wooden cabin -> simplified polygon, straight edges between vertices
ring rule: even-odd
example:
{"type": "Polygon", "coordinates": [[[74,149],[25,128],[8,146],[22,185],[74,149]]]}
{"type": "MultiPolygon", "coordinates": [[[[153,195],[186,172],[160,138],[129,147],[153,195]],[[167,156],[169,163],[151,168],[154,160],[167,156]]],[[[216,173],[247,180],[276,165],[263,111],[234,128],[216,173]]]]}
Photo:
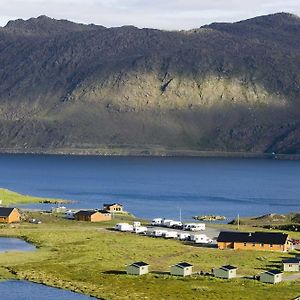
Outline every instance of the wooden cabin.
{"type": "Polygon", "coordinates": [[[148,264],[144,262],[140,261],[141,262],[136,262],[132,264],[127,267],[127,274],[130,275],[143,275],[149,273],[149,264],[148,264]]]}
{"type": "Polygon", "coordinates": [[[213,273],[215,277],[220,278],[229,279],[234,278],[238,275],[236,273],[237,269],[236,267],[229,265],[225,265],[219,268],[213,269],[213,273]]]}
{"type": "Polygon", "coordinates": [[[256,250],[263,251],[261,250],[275,251],[279,251],[286,252],[293,246],[289,240],[288,234],[279,233],[273,232],[220,232],[220,233],[217,239],[218,247],[220,249],[228,249],[251,250],[256,250]]]}
{"type": "Polygon", "coordinates": [[[186,262],[181,262],[171,267],[170,275],[180,276],[184,276],[183,277],[187,276],[192,275],[193,267],[194,266],[186,262]]]}
{"type": "Polygon", "coordinates": [[[282,261],[283,267],[283,271],[288,272],[299,272],[300,270],[300,259],[298,258],[290,258],[282,261]]]}
{"type": "Polygon", "coordinates": [[[112,203],[110,204],[105,204],[103,205],[103,209],[108,211],[112,213],[113,212],[123,212],[123,205],[122,205],[118,203],[112,203]]]}
{"type": "Polygon", "coordinates": [[[10,223],[15,223],[20,222],[21,218],[21,215],[18,209],[17,208],[1,207],[0,208],[0,223],[5,223],[9,224],[10,223]]]}
{"type": "Polygon", "coordinates": [[[95,222],[108,221],[112,219],[110,212],[103,210],[96,211],[94,210],[80,210],[74,214],[74,219],[78,221],[84,221],[95,222]]]}
{"type": "Polygon", "coordinates": [[[278,270],[268,270],[260,275],[260,281],[264,283],[269,283],[274,284],[278,283],[282,281],[282,272],[278,270]]]}

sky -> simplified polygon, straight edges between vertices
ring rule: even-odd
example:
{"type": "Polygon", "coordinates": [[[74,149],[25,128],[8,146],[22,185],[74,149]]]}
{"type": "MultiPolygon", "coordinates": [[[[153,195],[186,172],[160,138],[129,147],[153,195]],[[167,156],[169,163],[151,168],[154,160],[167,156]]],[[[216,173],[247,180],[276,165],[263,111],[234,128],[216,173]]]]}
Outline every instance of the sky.
{"type": "Polygon", "coordinates": [[[8,21],[20,18],[26,19],[43,15],[58,19],[66,19],[77,22],[90,24],[91,23],[112,27],[126,25],[133,25],[142,28],[144,27],[171,30],[190,29],[214,22],[233,22],[261,15],[279,12],[289,12],[300,16],[300,0],[190,0],[0,0],[1,7],[0,16],[0,26],[4,26],[8,21]]]}

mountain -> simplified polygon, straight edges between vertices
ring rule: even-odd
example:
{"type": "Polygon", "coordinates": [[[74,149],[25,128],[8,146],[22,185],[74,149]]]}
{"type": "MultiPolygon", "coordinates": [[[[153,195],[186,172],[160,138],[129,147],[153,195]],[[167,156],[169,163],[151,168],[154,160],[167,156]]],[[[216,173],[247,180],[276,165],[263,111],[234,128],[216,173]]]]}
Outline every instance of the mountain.
{"type": "Polygon", "coordinates": [[[88,153],[98,150],[110,153],[117,149],[126,153],[168,153],[174,151],[197,151],[300,154],[300,18],[292,14],[281,13],[251,19],[235,23],[217,23],[186,31],[166,31],[125,26],[117,28],[106,28],[102,26],[78,24],[63,20],[57,20],[44,16],[27,20],[10,21],[5,27],[0,28],[0,148],[15,151],[60,151],[71,152],[84,148],[88,153]]]}

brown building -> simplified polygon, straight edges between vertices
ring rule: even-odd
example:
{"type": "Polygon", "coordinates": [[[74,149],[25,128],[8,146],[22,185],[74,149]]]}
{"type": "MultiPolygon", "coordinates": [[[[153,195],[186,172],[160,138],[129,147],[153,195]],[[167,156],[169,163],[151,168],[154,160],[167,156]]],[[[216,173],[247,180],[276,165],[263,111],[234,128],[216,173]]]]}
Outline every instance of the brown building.
{"type": "Polygon", "coordinates": [[[220,232],[217,241],[219,249],[230,249],[253,250],[280,251],[285,252],[289,250],[292,246],[287,234],[270,232],[220,232]]]}
{"type": "Polygon", "coordinates": [[[103,209],[108,211],[111,212],[123,212],[123,205],[116,203],[112,203],[110,204],[105,204],[103,205],[103,209]]]}
{"type": "Polygon", "coordinates": [[[21,216],[21,215],[17,208],[1,207],[0,208],[0,223],[11,223],[20,222],[21,216]]]}
{"type": "Polygon", "coordinates": [[[74,214],[74,219],[78,221],[83,221],[96,222],[107,221],[111,220],[111,216],[110,212],[103,210],[96,211],[92,210],[80,210],[74,214]]]}

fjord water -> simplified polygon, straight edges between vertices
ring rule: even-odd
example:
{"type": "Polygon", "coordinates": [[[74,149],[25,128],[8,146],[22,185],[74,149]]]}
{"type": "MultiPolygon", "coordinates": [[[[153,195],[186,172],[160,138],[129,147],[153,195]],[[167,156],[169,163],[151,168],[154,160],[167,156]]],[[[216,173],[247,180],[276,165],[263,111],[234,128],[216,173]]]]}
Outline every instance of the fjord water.
{"type": "Polygon", "coordinates": [[[20,280],[22,281],[14,280],[0,282],[1,299],[10,300],[71,300],[69,299],[76,300],[80,300],[97,299],[91,297],[69,291],[56,288],[48,287],[44,285],[38,284],[31,282],[20,280]]]}
{"type": "Polygon", "coordinates": [[[269,213],[284,213],[300,211],[300,161],[283,161],[279,160],[247,159],[208,158],[132,157],[61,156],[34,155],[0,155],[0,186],[22,193],[38,196],[69,199],[79,201],[67,207],[82,208],[101,208],[103,203],[118,202],[124,204],[126,209],[139,217],[150,218],[156,217],[179,218],[179,211],[181,207],[183,219],[190,219],[193,215],[206,214],[220,214],[231,218],[239,214],[243,216],[251,216],[269,213]]]}
{"type": "Polygon", "coordinates": [[[35,246],[21,239],[16,238],[4,237],[0,237],[0,253],[8,251],[33,251],[37,248],[35,246]]]}

